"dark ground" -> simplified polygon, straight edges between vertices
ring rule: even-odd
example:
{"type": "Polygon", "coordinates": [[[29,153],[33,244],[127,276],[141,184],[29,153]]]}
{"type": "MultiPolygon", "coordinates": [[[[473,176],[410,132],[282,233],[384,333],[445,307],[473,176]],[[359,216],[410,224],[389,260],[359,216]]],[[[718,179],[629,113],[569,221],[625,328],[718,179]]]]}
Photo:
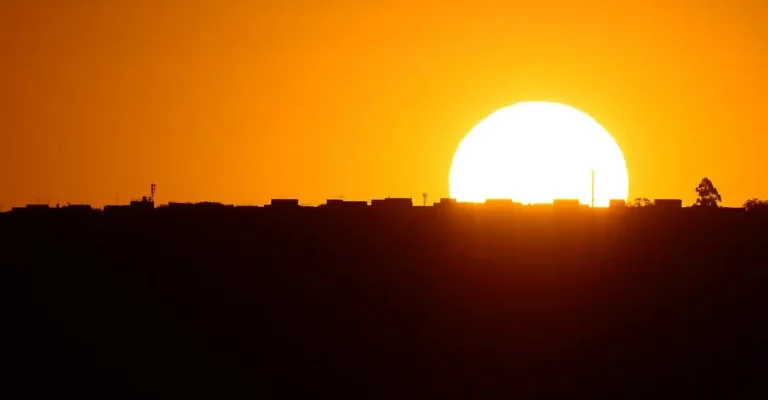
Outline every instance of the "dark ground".
{"type": "Polygon", "coordinates": [[[768,260],[768,213],[686,209],[667,212],[648,210],[566,212],[540,211],[489,214],[416,207],[400,211],[299,209],[295,211],[218,209],[173,212],[167,209],[120,216],[57,211],[43,215],[0,214],[4,292],[10,294],[11,312],[4,329],[10,332],[6,398],[242,398],[582,398],[768,398],[768,260]]]}

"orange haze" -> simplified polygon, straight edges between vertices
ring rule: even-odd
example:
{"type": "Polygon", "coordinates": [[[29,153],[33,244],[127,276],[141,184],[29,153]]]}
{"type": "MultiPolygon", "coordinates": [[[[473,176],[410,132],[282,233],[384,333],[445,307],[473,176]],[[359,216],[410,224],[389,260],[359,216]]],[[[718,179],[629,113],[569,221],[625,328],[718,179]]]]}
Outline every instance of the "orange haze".
{"type": "Polygon", "coordinates": [[[159,202],[208,200],[242,204],[267,202],[271,197],[299,197],[303,203],[318,203],[341,194],[356,199],[411,195],[420,204],[422,191],[434,199],[448,195],[448,172],[454,149],[471,127],[494,109],[522,100],[551,100],[570,104],[592,115],[612,133],[624,152],[630,175],[630,197],[668,197],[693,202],[698,179],[708,175],[722,193],[726,205],[740,205],[747,197],[768,197],[768,169],[761,157],[768,147],[768,2],[756,0],[644,1],[447,1],[275,0],[241,1],[77,0],[63,1],[5,0],[0,3],[0,203],[7,207],[33,202],[87,202],[99,206],[142,196],[156,181],[159,202]]]}

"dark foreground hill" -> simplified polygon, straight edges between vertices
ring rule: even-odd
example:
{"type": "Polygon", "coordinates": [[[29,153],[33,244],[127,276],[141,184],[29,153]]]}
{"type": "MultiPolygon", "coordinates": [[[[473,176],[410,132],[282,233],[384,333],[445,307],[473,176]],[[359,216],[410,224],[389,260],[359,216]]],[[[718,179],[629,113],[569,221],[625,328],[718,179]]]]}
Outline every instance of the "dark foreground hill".
{"type": "Polygon", "coordinates": [[[599,394],[619,398],[765,398],[768,378],[767,279],[768,219],[765,214],[722,210],[631,210],[488,212],[415,207],[397,211],[308,209],[290,210],[200,209],[180,212],[157,210],[112,216],[93,213],[0,214],[4,292],[10,294],[11,314],[4,325],[11,333],[7,398],[76,397],[123,398],[442,398],[542,398],[594,398],[599,394]]]}

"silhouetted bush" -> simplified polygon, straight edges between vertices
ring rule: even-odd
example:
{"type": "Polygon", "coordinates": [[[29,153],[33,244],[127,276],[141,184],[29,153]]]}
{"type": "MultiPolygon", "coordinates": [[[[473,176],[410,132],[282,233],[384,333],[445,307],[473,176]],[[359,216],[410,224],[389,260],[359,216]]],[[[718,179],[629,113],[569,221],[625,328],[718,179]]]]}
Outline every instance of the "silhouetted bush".
{"type": "Polygon", "coordinates": [[[647,198],[635,198],[633,201],[628,204],[631,207],[649,207],[653,206],[653,205],[652,201],[647,198]]]}
{"type": "Polygon", "coordinates": [[[768,201],[762,200],[755,198],[753,198],[746,201],[742,206],[748,211],[761,211],[768,210],[768,201]]]}

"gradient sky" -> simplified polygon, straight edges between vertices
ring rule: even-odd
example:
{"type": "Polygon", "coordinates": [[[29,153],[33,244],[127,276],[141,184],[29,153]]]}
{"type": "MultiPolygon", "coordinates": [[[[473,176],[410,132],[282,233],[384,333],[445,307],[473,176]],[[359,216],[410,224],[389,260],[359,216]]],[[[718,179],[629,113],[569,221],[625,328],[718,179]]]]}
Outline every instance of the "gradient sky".
{"type": "Polygon", "coordinates": [[[413,197],[420,203],[422,191],[433,199],[448,196],[448,172],[455,147],[472,126],[495,109],[523,100],[548,100],[569,103],[594,117],[613,135],[625,154],[630,176],[630,197],[695,199],[694,189],[702,176],[710,177],[723,195],[724,204],[736,206],[749,197],[768,197],[768,170],[763,156],[768,149],[768,1],[749,1],[464,1],[268,0],[242,1],[2,0],[0,8],[0,200],[6,207],[34,202],[87,202],[99,206],[142,196],[156,181],[159,202],[208,200],[244,204],[268,202],[270,198],[293,197],[314,204],[339,195],[359,199],[393,196],[413,197]]]}

